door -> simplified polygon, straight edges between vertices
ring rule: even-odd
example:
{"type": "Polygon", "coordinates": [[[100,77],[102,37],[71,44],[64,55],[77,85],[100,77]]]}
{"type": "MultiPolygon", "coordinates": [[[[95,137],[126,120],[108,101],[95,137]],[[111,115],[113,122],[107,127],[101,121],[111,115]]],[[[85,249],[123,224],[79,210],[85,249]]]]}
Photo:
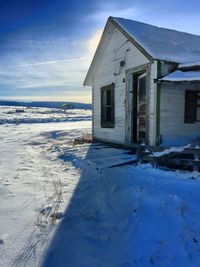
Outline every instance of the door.
{"type": "Polygon", "coordinates": [[[140,143],[146,143],[146,139],[147,123],[147,99],[146,80],[146,73],[144,73],[138,76],[137,89],[137,142],[140,143]]]}

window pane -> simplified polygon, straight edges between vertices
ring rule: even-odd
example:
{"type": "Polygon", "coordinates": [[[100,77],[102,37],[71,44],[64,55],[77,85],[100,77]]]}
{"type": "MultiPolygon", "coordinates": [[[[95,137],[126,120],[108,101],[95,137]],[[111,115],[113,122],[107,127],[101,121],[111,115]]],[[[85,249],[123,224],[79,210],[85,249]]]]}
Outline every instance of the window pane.
{"type": "Polygon", "coordinates": [[[200,108],[197,108],[197,120],[200,121],[200,108]]]}
{"type": "Polygon", "coordinates": [[[140,79],[139,82],[139,100],[142,101],[140,100],[145,100],[146,98],[146,77],[144,77],[140,79]]]}
{"type": "Polygon", "coordinates": [[[106,110],[106,120],[107,122],[111,122],[112,120],[112,108],[111,107],[107,107],[106,110]]]}
{"type": "Polygon", "coordinates": [[[102,87],[101,90],[101,127],[104,128],[113,128],[114,126],[115,121],[114,108],[114,84],[110,84],[110,85],[102,87]]]}
{"type": "Polygon", "coordinates": [[[146,103],[143,103],[137,106],[140,106],[138,107],[138,111],[139,115],[146,115],[146,103]]]}
{"type": "Polygon", "coordinates": [[[185,93],[185,123],[195,123],[197,119],[197,96],[196,91],[188,90],[186,90],[185,93]]]}
{"type": "Polygon", "coordinates": [[[200,121],[200,106],[199,108],[200,104],[200,92],[197,92],[197,106],[198,104],[197,111],[197,121],[200,121]]]}
{"type": "Polygon", "coordinates": [[[141,127],[145,127],[146,125],[146,117],[142,116],[140,117],[139,118],[139,126],[141,127]]]}
{"type": "Polygon", "coordinates": [[[102,102],[103,106],[104,108],[106,105],[106,99],[107,95],[106,97],[106,91],[103,91],[103,104],[102,102]]]}
{"type": "Polygon", "coordinates": [[[107,90],[106,93],[106,105],[111,105],[111,90],[107,90]]]}

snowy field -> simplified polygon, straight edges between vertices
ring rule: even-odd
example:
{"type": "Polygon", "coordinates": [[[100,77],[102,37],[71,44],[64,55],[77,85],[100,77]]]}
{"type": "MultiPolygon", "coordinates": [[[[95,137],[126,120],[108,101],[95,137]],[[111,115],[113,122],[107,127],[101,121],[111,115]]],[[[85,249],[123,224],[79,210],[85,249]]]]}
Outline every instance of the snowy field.
{"type": "Polygon", "coordinates": [[[80,121],[91,120],[91,110],[78,109],[66,110],[67,111],[60,109],[41,108],[27,107],[14,107],[0,106],[0,126],[1,124],[10,123],[40,123],[59,122],[80,121]]]}
{"type": "Polygon", "coordinates": [[[85,110],[73,110],[65,113],[57,110],[39,108],[35,109],[27,109],[23,112],[16,113],[16,107],[0,107],[0,236],[0,267],[18,266],[39,267],[146,267],[154,266],[161,267],[195,267],[200,266],[200,179],[199,173],[168,172],[153,168],[149,165],[132,165],[116,166],[123,163],[133,161],[136,157],[127,151],[98,144],[85,144],[73,145],[74,138],[91,132],[91,111],[85,110]]]}

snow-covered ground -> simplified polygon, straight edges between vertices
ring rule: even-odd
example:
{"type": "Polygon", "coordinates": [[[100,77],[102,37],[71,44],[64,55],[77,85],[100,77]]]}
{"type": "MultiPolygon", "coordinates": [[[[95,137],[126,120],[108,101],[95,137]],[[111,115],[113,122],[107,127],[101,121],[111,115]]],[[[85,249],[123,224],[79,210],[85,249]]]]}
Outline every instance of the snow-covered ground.
{"type": "Polygon", "coordinates": [[[77,109],[72,109],[68,110],[58,109],[49,108],[19,107],[0,106],[0,125],[6,123],[42,123],[57,122],[76,121],[91,120],[91,110],[77,109]]]}
{"type": "Polygon", "coordinates": [[[16,266],[41,267],[91,267],[95,266],[110,267],[148,267],[152,266],[183,267],[196,267],[200,265],[200,178],[199,173],[168,172],[153,168],[149,165],[117,165],[136,160],[135,156],[128,151],[97,144],[82,144],[73,145],[73,139],[91,131],[91,121],[85,119],[90,117],[90,111],[71,111],[75,119],[64,122],[59,122],[58,115],[53,110],[49,110],[50,117],[57,118],[55,122],[47,123],[49,118],[41,120],[39,113],[43,114],[43,109],[37,109],[37,116],[34,109],[19,114],[22,121],[39,123],[15,123],[16,116],[14,108],[0,107],[0,119],[3,123],[0,127],[0,255],[0,267],[16,266]],[[22,117],[27,116],[27,121],[22,117]]]}

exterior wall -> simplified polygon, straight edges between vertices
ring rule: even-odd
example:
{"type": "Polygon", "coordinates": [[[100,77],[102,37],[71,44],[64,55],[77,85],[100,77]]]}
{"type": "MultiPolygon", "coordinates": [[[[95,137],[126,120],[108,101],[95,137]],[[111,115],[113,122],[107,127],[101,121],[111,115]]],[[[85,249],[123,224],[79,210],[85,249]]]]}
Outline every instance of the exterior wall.
{"type": "Polygon", "coordinates": [[[127,87],[126,74],[127,70],[148,63],[147,59],[118,29],[114,29],[112,36],[104,53],[102,57],[101,62],[95,75],[93,86],[93,124],[94,138],[98,139],[112,142],[116,143],[125,144],[126,140],[126,85],[127,87]],[[101,128],[101,101],[100,88],[111,83],[115,83],[115,128],[101,128]],[[126,63],[124,67],[121,68],[119,64],[121,60],[125,60],[126,63]]]}
{"type": "Polygon", "coordinates": [[[161,62],[160,76],[163,77],[167,75],[177,69],[178,65],[177,63],[173,63],[161,62]]]}
{"type": "Polygon", "coordinates": [[[161,121],[160,128],[160,132],[162,139],[162,146],[175,146],[184,145],[188,144],[191,140],[200,135],[200,121],[193,124],[185,123],[184,122],[185,95],[185,90],[187,89],[196,90],[200,90],[200,85],[190,84],[173,84],[163,83],[161,87],[161,102],[160,123],[161,121]]]}

